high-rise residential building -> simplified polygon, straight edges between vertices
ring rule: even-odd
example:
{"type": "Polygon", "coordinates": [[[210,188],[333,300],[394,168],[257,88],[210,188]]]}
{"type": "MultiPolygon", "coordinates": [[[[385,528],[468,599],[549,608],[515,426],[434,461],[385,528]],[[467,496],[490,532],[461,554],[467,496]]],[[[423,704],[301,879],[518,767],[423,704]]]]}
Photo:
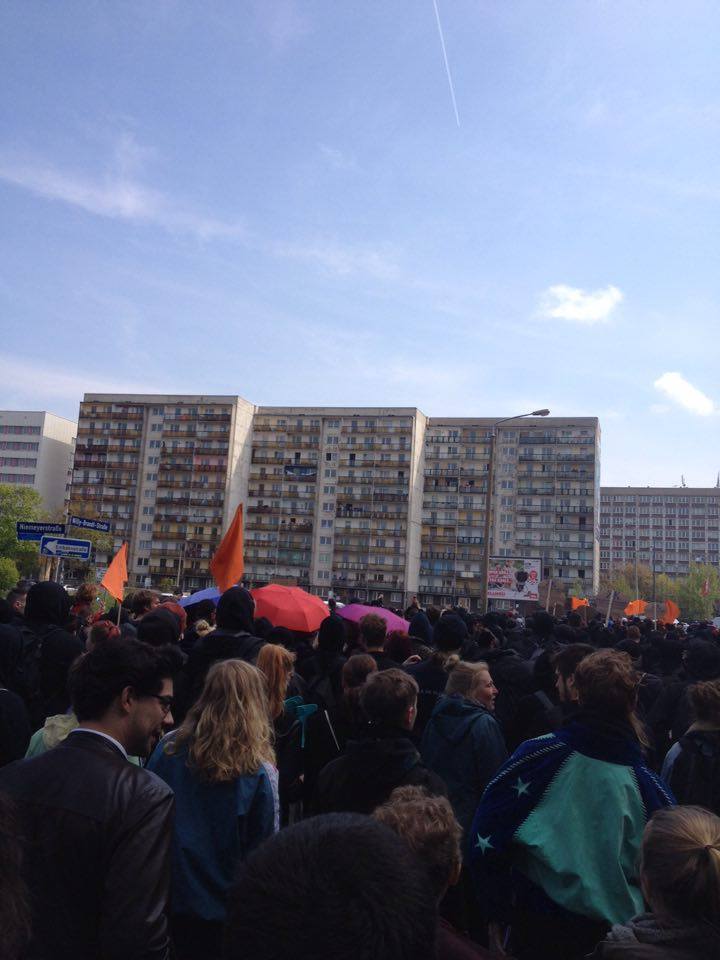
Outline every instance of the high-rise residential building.
{"type": "MultiPolygon", "coordinates": [[[[245,579],[253,586],[273,581],[299,585],[317,593],[373,599],[400,604],[415,593],[425,602],[445,603],[460,600],[475,607],[480,599],[486,481],[493,419],[428,419],[416,408],[365,408],[257,407],[237,397],[86,396],[81,408],[72,501],[113,521],[115,537],[130,540],[131,583],[158,583],[169,578],[189,590],[211,585],[208,562],[239,502],[245,505],[245,579]]],[[[599,431],[597,418],[534,418],[499,426],[496,444],[491,555],[540,557],[545,578],[566,582],[585,581],[588,593],[597,588],[599,431]]]]}
{"type": "Polygon", "coordinates": [[[282,581],[296,583],[324,594],[331,589],[366,597],[381,595],[391,602],[402,602],[406,592],[418,591],[420,545],[423,436],[426,418],[415,409],[273,408],[259,407],[255,418],[245,540],[246,573],[253,582],[282,581]]]}
{"type": "Polygon", "coordinates": [[[700,488],[602,487],[600,518],[600,568],[602,573],[636,562],[649,566],[659,573],[677,576],[687,574],[690,563],[699,562],[717,565],[719,561],[720,513],[720,488],[700,488]]]}
{"type": "Polygon", "coordinates": [[[110,520],[116,548],[125,540],[129,543],[129,575],[132,586],[170,581],[192,591],[210,583],[209,559],[246,491],[250,456],[250,435],[254,406],[235,396],[114,395],[88,394],[81,403],[71,496],[71,511],[87,516],[110,520]]]}
{"type": "MultiPolygon", "coordinates": [[[[495,443],[494,486],[491,531],[491,557],[536,557],[542,561],[542,579],[584,586],[588,594],[597,590],[599,470],[600,466],[600,432],[597,418],[524,418],[498,426],[495,443]]],[[[422,552],[419,591],[424,602],[445,603],[459,597],[474,606],[482,591],[481,577],[484,546],[485,507],[491,431],[494,419],[429,419],[425,439],[422,552]]]]}
{"type": "Polygon", "coordinates": [[[41,495],[45,509],[51,512],[61,511],[65,505],[69,490],[70,473],[73,457],[73,448],[77,427],[77,423],[44,411],[7,411],[0,411],[0,483],[32,487],[41,495]]]}

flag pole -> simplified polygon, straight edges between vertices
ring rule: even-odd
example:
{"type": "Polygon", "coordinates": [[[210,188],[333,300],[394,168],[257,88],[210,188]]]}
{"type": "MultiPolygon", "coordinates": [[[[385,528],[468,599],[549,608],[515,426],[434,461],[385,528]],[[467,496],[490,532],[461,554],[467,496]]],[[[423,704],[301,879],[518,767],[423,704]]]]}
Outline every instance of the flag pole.
{"type": "Polygon", "coordinates": [[[607,614],[605,620],[605,627],[607,627],[609,622],[611,611],[612,604],[614,600],[615,595],[615,591],[611,589],[610,597],[608,603],[607,614]]]}
{"type": "Polygon", "coordinates": [[[552,583],[552,577],[548,581],[548,585],[547,592],[545,608],[546,612],[549,612],[550,602],[552,583]]]}

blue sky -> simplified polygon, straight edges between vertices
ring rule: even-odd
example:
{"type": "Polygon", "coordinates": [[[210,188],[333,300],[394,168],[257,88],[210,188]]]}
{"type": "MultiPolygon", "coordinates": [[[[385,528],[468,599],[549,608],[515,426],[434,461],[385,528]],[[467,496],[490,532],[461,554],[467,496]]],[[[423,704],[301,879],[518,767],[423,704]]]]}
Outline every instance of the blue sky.
{"type": "Polygon", "coordinates": [[[504,416],[546,405],[556,415],[598,415],[603,429],[603,484],[714,484],[720,462],[718,207],[720,203],[720,71],[717,60],[719,4],[689,0],[437,0],[458,113],[456,118],[432,0],[260,0],[253,2],[6,2],[0,11],[0,317],[0,407],[44,408],[73,418],[84,390],[234,393],[265,404],[416,405],[428,415],[504,416]]]}

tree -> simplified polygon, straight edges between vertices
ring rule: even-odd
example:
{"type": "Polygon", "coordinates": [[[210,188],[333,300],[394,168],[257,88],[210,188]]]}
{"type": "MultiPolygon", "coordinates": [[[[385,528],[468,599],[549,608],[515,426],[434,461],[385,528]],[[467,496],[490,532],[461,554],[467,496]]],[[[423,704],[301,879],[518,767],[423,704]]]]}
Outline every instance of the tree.
{"type": "Polygon", "coordinates": [[[682,619],[687,620],[702,620],[712,618],[714,602],[720,595],[720,578],[717,570],[714,566],[707,564],[691,564],[687,576],[681,579],[678,585],[678,601],[681,611],[682,619]],[[706,593],[705,588],[706,582],[708,588],[706,593]]]}
{"type": "Polygon", "coordinates": [[[636,592],[636,568],[634,562],[618,567],[614,567],[603,576],[601,582],[601,591],[609,591],[614,590],[617,596],[626,599],[652,599],[653,588],[652,581],[652,570],[648,565],[638,564],[637,569],[637,596],[636,592]]]}
{"type": "Polygon", "coordinates": [[[5,557],[0,557],[0,595],[4,595],[15,586],[20,578],[20,573],[16,564],[12,559],[5,557]]]}
{"type": "Polygon", "coordinates": [[[39,493],[31,488],[17,485],[1,484],[0,489],[0,557],[14,561],[20,573],[26,575],[31,573],[37,569],[39,560],[38,542],[18,542],[16,534],[16,523],[24,521],[35,522],[47,519],[43,510],[42,499],[39,493]]]}

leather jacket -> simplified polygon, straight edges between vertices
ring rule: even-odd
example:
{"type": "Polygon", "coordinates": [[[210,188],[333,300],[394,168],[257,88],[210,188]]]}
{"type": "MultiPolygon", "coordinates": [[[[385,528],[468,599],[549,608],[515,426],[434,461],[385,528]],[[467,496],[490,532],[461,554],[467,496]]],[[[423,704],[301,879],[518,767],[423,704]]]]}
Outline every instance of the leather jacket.
{"type": "Polygon", "coordinates": [[[153,774],[130,763],[111,741],[93,732],[73,731],[64,742],[41,756],[12,763],[0,770],[0,789],[15,803],[24,845],[24,870],[32,899],[32,943],[24,956],[30,960],[168,960],[169,954],[168,928],[165,913],[170,883],[170,852],[174,796],[169,787],[153,774]]]}

